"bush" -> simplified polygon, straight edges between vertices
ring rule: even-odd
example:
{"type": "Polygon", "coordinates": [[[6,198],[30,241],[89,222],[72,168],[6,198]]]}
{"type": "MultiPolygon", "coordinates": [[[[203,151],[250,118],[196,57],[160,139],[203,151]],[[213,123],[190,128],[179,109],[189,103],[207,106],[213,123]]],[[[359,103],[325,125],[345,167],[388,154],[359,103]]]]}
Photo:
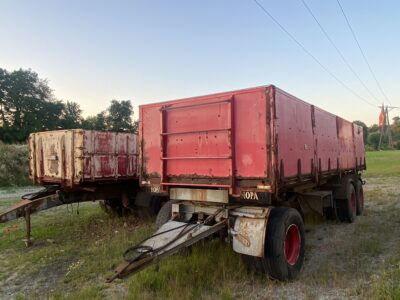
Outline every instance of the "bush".
{"type": "MultiPolygon", "coordinates": [[[[381,133],[379,132],[372,132],[374,133],[370,133],[368,137],[368,144],[374,148],[376,150],[378,149],[379,145],[380,137],[381,133]]],[[[386,140],[382,140],[383,144],[386,143],[386,140]]]]}
{"type": "Polygon", "coordinates": [[[28,149],[26,145],[15,145],[3,144],[0,140],[0,186],[19,186],[26,185],[30,184],[29,175],[29,169],[28,165],[29,153],[28,149]]]}
{"type": "Polygon", "coordinates": [[[365,147],[365,151],[368,151],[366,152],[371,151],[376,151],[375,147],[371,146],[373,145],[366,144],[365,147]]]}

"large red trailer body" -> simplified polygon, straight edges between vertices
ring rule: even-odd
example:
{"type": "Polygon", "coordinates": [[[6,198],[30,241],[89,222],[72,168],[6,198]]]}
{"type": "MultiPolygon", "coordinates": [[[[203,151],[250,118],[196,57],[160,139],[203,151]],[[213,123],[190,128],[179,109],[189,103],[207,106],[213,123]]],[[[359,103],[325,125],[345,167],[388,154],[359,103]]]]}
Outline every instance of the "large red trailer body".
{"type": "Polygon", "coordinates": [[[268,191],[274,194],[287,187],[307,181],[319,181],[332,175],[365,169],[365,161],[362,128],[356,125],[299,99],[272,85],[140,106],[140,133],[141,183],[151,185],[153,190],[166,190],[172,186],[183,186],[205,188],[228,188],[231,196],[239,196],[242,191],[268,191]]]}

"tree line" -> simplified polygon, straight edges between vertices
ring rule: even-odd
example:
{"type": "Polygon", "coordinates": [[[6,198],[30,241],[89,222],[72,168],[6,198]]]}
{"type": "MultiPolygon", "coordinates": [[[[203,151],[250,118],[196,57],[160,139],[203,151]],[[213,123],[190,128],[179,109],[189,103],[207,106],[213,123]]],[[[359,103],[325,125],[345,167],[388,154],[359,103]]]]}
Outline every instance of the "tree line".
{"type": "MultiPolygon", "coordinates": [[[[375,124],[369,127],[364,123],[360,121],[353,121],[363,128],[364,141],[366,146],[366,150],[378,150],[381,132],[381,128],[379,125],[375,124]]],[[[396,149],[400,150],[400,117],[398,115],[392,119],[392,123],[388,129],[391,133],[393,142],[393,145],[389,145],[387,135],[383,137],[382,142],[381,149],[396,149]]]]}
{"type": "MultiPolygon", "coordinates": [[[[47,81],[40,78],[34,71],[21,69],[10,72],[5,69],[0,68],[0,141],[7,143],[18,143],[25,142],[30,133],[39,131],[80,128],[94,130],[136,132],[138,123],[133,121],[133,107],[130,100],[112,100],[108,108],[96,115],[84,118],[79,104],[75,102],[56,99],[47,81]]],[[[380,137],[380,127],[376,125],[368,126],[359,120],[354,122],[363,127],[364,140],[368,149],[377,149],[380,137]]],[[[400,150],[400,117],[395,117],[390,127],[395,147],[400,150]]],[[[383,139],[383,148],[390,148],[387,139],[383,139]]]]}
{"type": "Polygon", "coordinates": [[[10,72],[5,69],[0,68],[0,141],[7,143],[18,143],[25,142],[31,132],[62,129],[70,129],[79,128],[97,130],[131,132],[137,132],[137,122],[133,121],[133,107],[130,100],[112,100],[108,108],[96,115],[84,118],[79,104],[72,101],[63,101],[56,98],[53,93],[46,80],[39,78],[37,73],[29,69],[27,70],[21,69],[10,72]]]}

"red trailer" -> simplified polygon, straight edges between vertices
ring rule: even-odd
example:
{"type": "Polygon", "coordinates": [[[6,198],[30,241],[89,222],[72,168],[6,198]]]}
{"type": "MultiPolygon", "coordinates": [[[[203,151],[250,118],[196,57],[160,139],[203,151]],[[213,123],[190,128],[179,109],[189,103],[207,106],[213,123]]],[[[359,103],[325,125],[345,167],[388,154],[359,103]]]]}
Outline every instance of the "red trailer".
{"type": "Polygon", "coordinates": [[[274,86],[271,85],[140,106],[139,141],[140,184],[154,193],[168,195],[171,200],[162,207],[156,219],[159,231],[147,241],[127,251],[126,255],[132,251],[136,254],[117,269],[111,280],[139,270],[151,263],[218,231],[230,240],[234,250],[242,255],[245,263],[257,270],[279,280],[295,279],[302,267],[305,249],[304,216],[311,211],[332,219],[351,222],[363,211],[363,194],[361,172],[366,167],[365,160],[362,128],[341,118],[303,101],[274,86]]]}
{"type": "Polygon", "coordinates": [[[150,214],[158,212],[160,199],[154,195],[139,191],[138,158],[137,135],[132,133],[114,132],[107,132],[78,129],[31,133],[28,140],[29,152],[29,174],[34,184],[41,185],[44,189],[36,193],[23,196],[22,201],[0,214],[0,223],[9,221],[21,217],[25,217],[27,224],[27,245],[30,245],[30,214],[64,204],[70,204],[78,202],[101,200],[100,204],[105,211],[112,214],[124,215],[132,210],[145,210],[150,214]]]}
{"type": "Polygon", "coordinates": [[[169,187],[183,186],[188,187],[229,189],[229,196],[236,198],[246,198],[247,191],[266,192],[275,195],[296,185],[302,185],[306,182],[321,183],[327,178],[364,169],[365,161],[362,128],[292,96],[272,85],[248,89],[140,106],[140,136],[141,182],[145,185],[150,185],[153,191],[168,191],[169,187]]]}

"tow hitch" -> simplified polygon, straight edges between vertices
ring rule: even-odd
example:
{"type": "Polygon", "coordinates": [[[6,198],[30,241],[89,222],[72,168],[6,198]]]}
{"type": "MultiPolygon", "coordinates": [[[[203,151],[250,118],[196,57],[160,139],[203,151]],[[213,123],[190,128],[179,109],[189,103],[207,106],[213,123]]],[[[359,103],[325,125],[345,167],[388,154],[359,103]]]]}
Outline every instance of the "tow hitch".
{"type": "Polygon", "coordinates": [[[172,219],[163,225],[149,238],[134,246],[127,249],[124,254],[124,262],[119,265],[111,276],[106,281],[108,284],[117,278],[122,278],[135,273],[154,263],[174,254],[180,250],[193,244],[221,230],[227,230],[235,252],[257,257],[263,257],[265,246],[265,232],[270,208],[238,206],[219,206],[196,204],[184,202],[180,202],[172,205],[172,219]],[[199,215],[198,222],[179,222],[174,220],[174,216],[179,217],[184,220],[191,220],[193,215],[199,215]],[[202,217],[208,215],[206,218],[202,217]]]}
{"type": "Polygon", "coordinates": [[[156,263],[163,259],[176,253],[181,249],[189,246],[225,228],[227,224],[227,220],[226,219],[211,225],[206,225],[208,222],[192,223],[179,222],[171,220],[160,227],[153,236],[139,244],[139,245],[128,248],[124,254],[125,262],[119,265],[112,276],[105,281],[110,284],[115,278],[122,278],[135,273],[143,269],[153,263],[156,263]]]}

